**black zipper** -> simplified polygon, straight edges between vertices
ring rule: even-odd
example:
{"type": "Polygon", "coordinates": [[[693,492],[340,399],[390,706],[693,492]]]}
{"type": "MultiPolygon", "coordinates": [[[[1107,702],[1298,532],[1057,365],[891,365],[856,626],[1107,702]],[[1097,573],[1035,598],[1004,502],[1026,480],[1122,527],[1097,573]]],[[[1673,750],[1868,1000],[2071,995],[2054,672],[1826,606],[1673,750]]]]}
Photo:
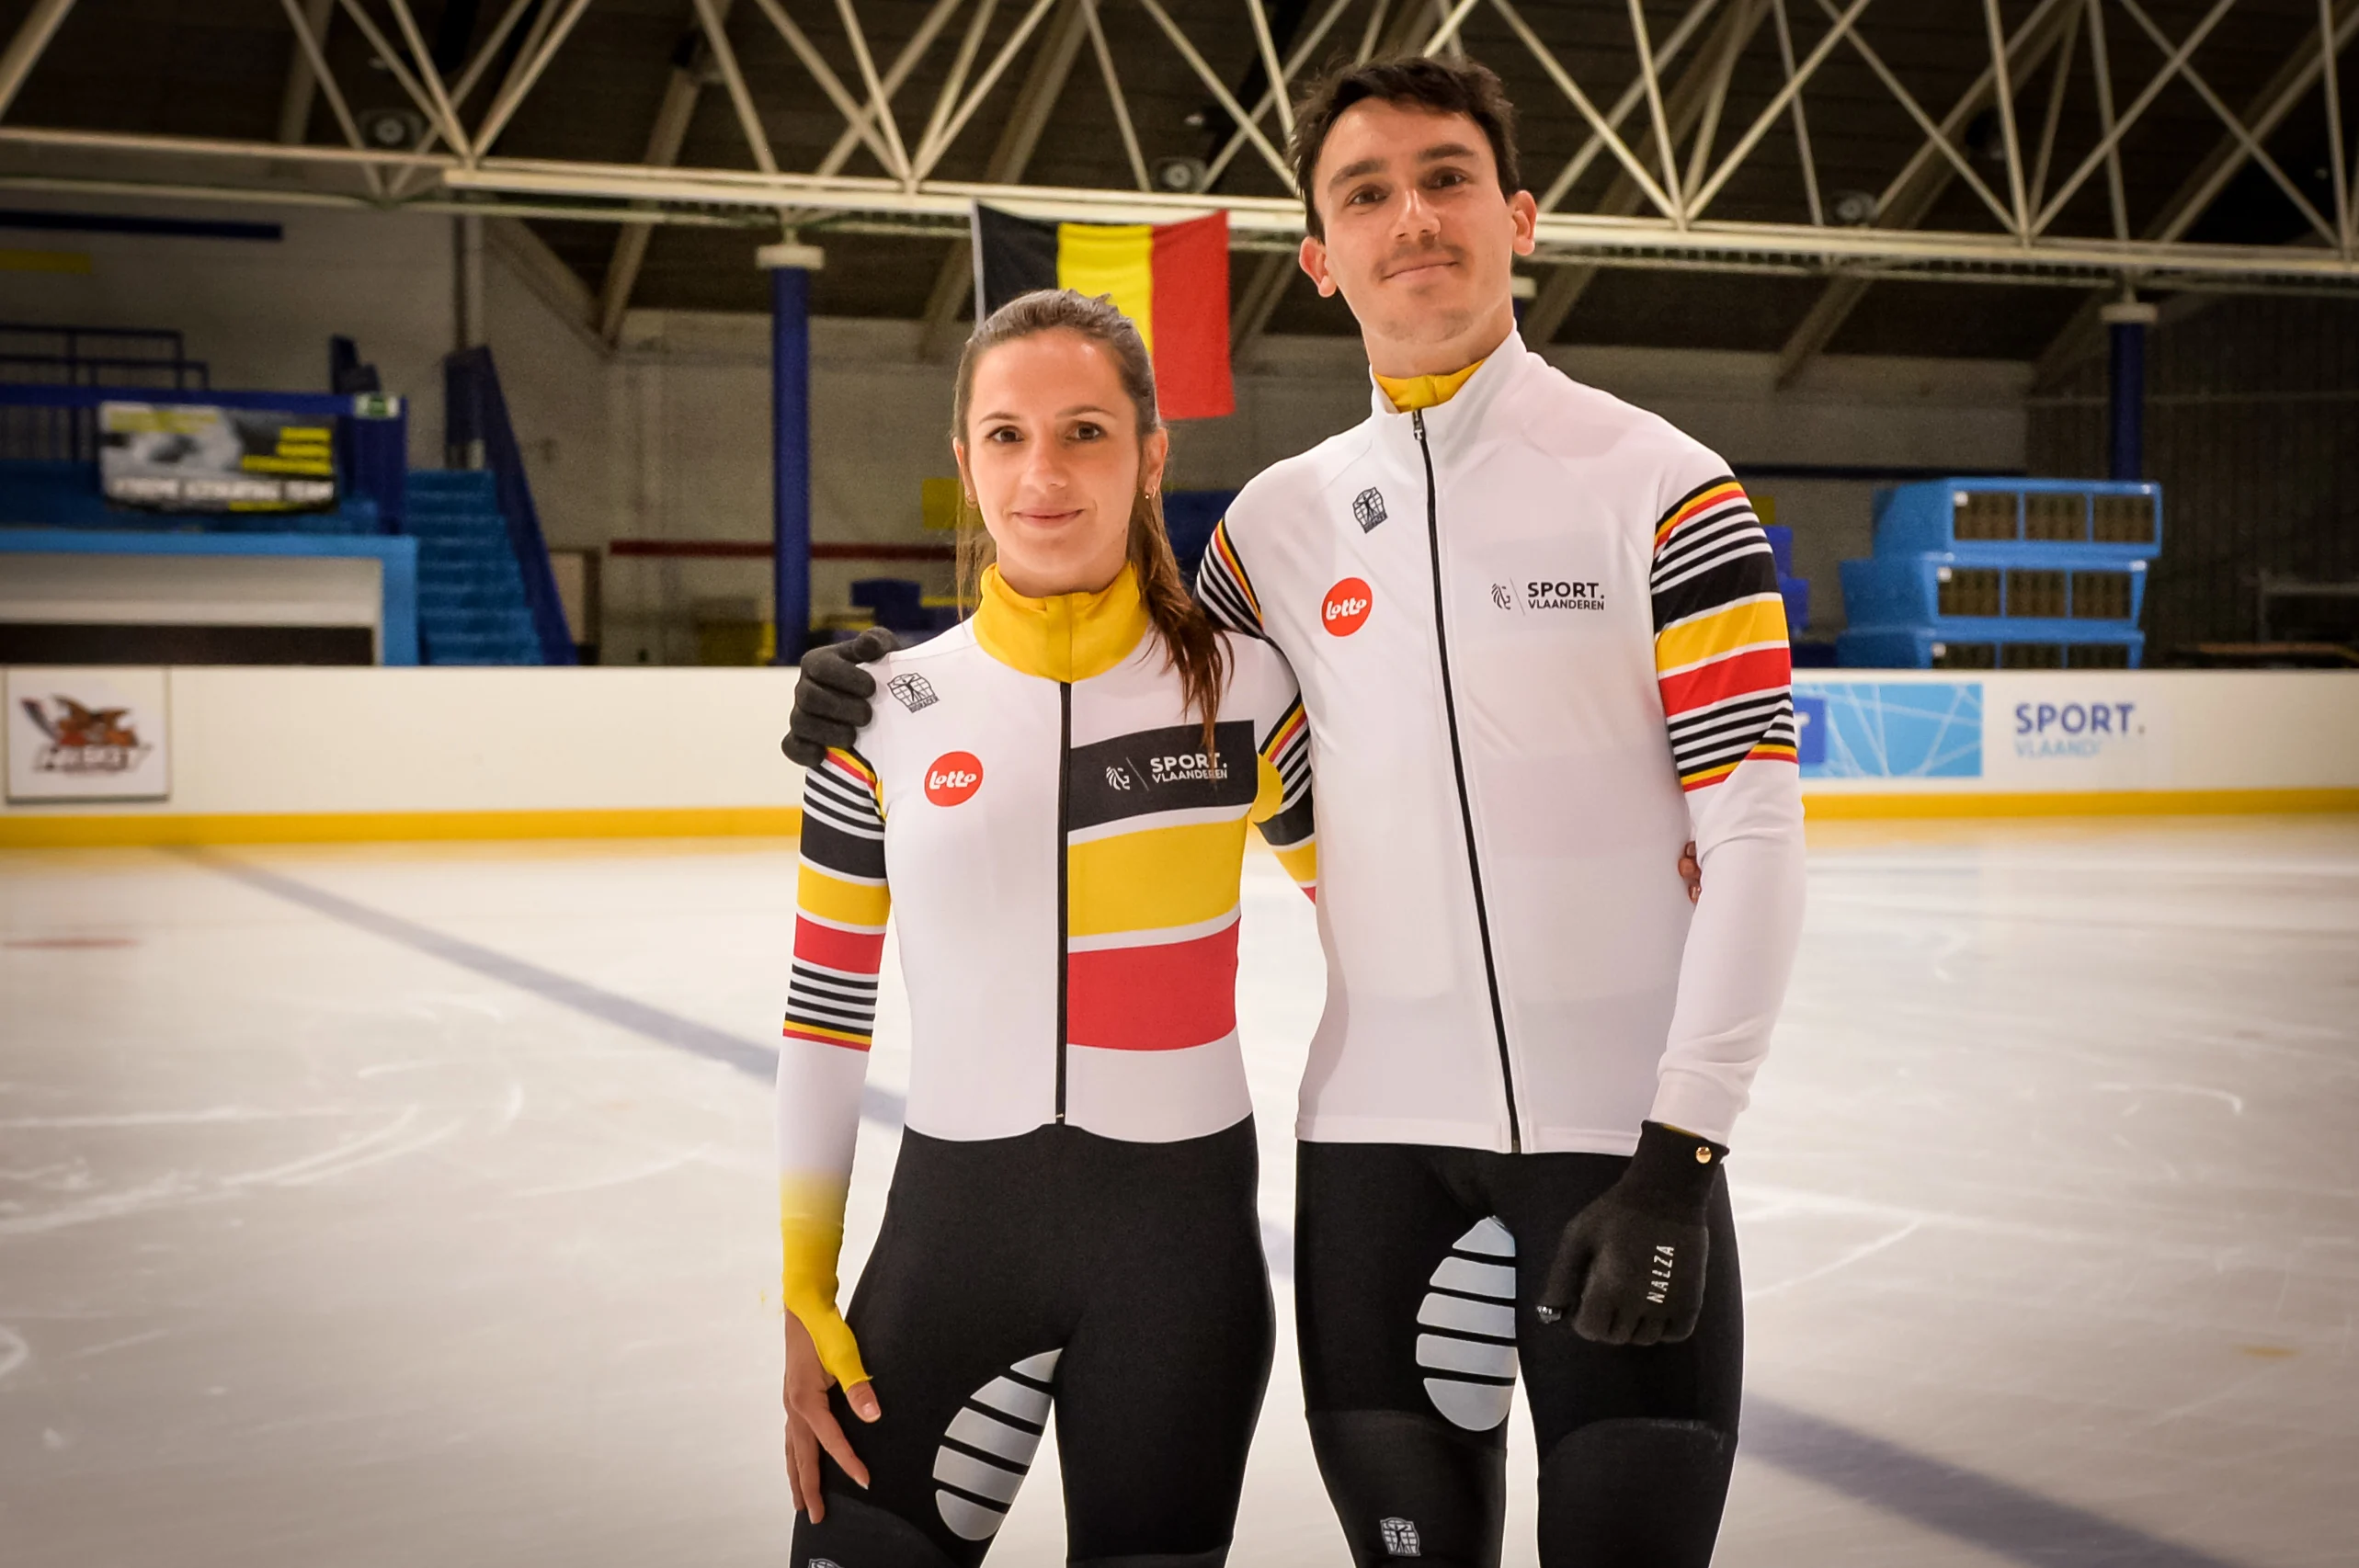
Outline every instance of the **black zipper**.
{"type": "Polygon", "coordinates": [[[1069,944],[1069,812],[1072,720],[1072,684],[1060,681],[1060,740],[1058,767],[1056,840],[1057,870],[1056,1044],[1054,1120],[1059,1125],[1066,1120],[1069,944]]]}
{"type": "Polygon", "coordinates": [[[1450,673],[1439,534],[1436,478],[1421,410],[1412,411],[1412,423],[1425,472],[1428,527],[1433,585],[1436,642],[1451,751],[1489,999],[1493,1016],[1510,1134],[1510,1152],[1521,1153],[1521,1128],[1501,996],[1497,972],[1450,673]]]}

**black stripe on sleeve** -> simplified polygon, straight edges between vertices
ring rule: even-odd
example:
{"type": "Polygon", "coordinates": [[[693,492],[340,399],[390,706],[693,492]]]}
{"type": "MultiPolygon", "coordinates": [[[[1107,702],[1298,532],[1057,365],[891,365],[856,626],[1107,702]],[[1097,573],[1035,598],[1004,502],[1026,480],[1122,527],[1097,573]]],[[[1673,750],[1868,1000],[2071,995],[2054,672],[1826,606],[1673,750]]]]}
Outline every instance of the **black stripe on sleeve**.
{"type": "Polygon", "coordinates": [[[1779,591],[1773,559],[1763,540],[1759,551],[1736,552],[1654,592],[1652,599],[1653,629],[1658,633],[1670,625],[1742,600],[1779,591]]]}

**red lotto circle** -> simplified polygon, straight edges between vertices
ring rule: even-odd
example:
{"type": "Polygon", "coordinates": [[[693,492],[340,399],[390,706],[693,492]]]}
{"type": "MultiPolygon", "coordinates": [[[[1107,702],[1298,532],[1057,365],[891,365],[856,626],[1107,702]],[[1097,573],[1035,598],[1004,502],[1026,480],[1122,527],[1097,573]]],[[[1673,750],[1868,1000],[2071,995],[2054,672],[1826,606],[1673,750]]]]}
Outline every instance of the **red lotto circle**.
{"type": "Polygon", "coordinates": [[[979,790],[983,775],[982,764],[972,753],[955,751],[943,755],[928,767],[925,783],[925,795],[935,805],[948,807],[962,804],[979,790]]]}
{"type": "Polygon", "coordinates": [[[1323,603],[1322,624],[1328,633],[1340,637],[1356,631],[1366,622],[1373,605],[1373,592],[1367,582],[1356,577],[1346,577],[1329,589],[1323,603]]]}

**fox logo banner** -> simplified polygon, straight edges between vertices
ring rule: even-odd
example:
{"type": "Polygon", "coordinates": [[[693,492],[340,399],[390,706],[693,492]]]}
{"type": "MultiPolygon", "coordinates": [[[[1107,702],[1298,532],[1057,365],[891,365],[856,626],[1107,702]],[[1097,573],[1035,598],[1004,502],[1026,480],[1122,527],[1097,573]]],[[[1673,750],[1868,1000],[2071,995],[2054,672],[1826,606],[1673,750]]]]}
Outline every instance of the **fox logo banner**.
{"type": "Polygon", "coordinates": [[[164,799],[168,796],[166,676],[162,669],[49,669],[11,667],[6,673],[7,796],[13,801],[164,799]]]}

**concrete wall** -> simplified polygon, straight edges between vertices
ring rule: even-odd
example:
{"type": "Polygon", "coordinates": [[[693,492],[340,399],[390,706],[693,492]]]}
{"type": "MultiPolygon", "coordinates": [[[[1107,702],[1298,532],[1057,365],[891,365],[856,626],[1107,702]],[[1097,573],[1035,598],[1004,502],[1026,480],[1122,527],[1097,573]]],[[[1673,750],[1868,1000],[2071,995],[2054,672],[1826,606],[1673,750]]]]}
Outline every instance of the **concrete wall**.
{"type": "Polygon", "coordinates": [[[215,388],[327,391],[329,337],[340,334],[356,338],[362,358],[379,366],[385,390],[408,399],[412,463],[437,466],[441,460],[441,358],[454,345],[452,220],[285,206],[170,203],[11,190],[6,205],[21,208],[277,223],[284,230],[279,241],[63,232],[18,232],[7,243],[88,257],[88,272],[10,272],[3,275],[8,301],[0,317],[14,323],[180,330],[189,357],[208,361],[215,388]]]}
{"type": "MultiPolygon", "coordinates": [[[[185,668],[162,673],[167,711],[131,713],[143,740],[168,735],[169,797],[157,801],[10,803],[0,809],[0,844],[791,832],[801,779],[777,750],[795,677],[785,670],[185,668]]],[[[1836,703],[1871,713],[1875,735],[1895,737],[1886,770],[1842,764],[1840,747],[1803,769],[1813,814],[1978,814],[1989,812],[2359,810],[2359,676],[2314,673],[2108,672],[1994,675],[1966,682],[1871,671],[1798,682],[1827,724],[1836,703]],[[1920,753],[1899,743],[1897,716],[1913,710],[1933,722],[1920,753]],[[1943,759],[1944,777],[1917,766],[1920,756],[1943,759]],[[1973,748],[1970,768],[1958,767],[1959,744],[1973,748]]],[[[48,699],[132,685],[126,671],[7,671],[9,691],[48,699]]],[[[10,723],[11,746],[39,744],[27,725],[10,723]]]]}

